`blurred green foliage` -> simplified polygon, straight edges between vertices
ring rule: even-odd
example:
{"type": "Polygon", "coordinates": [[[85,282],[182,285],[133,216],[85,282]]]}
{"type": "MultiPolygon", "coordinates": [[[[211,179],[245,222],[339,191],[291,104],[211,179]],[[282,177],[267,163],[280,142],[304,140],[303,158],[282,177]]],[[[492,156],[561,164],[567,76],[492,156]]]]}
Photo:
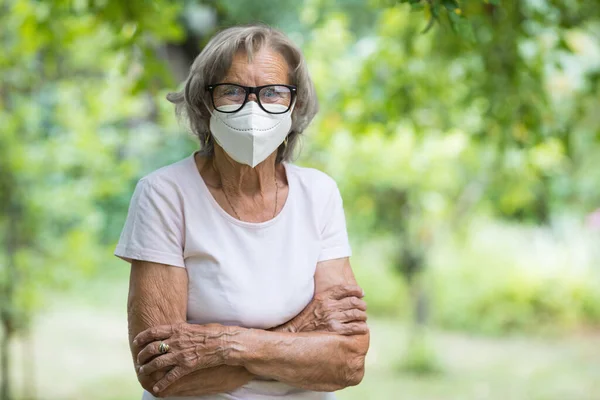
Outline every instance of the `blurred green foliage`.
{"type": "Polygon", "coordinates": [[[400,371],[421,376],[427,376],[441,373],[443,370],[439,360],[428,336],[428,335],[420,331],[418,335],[413,335],[409,340],[406,350],[406,354],[399,366],[400,371]]]}
{"type": "MultiPolygon", "coordinates": [[[[434,320],[448,327],[496,334],[524,330],[563,330],[597,322],[598,262],[583,262],[580,255],[595,254],[593,241],[570,252],[549,279],[543,267],[551,262],[551,256],[529,265],[523,261],[536,251],[532,246],[515,254],[500,249],[511,237],[497,232],[486,258],[467,242],[489,226],[517,224],[513,234],[528,242],[529,225],[541,225],[547,237],[541,240],[559,246],[569,238],[557,220],[563,217],[577,222],[579,228],[571,232],[581,239],[594,234],[583,226],[584,215],[599,206],[599,158],[600,121],[596,112],[600,105],[598,81],[600,69],[600,6],[584,2],[539,1],[508,2],[462,1],[460,14],[472,35],[453,34],[452,21],[438,16],[453,11],[445,7],[433,12],[430,7],[446,2],[411,2],[426,13],[414,13],[402,2],[383,2],[371,34],[356,34],[346,13],[334,11],[312,34],[320,40],[311,40],[305,48],[324,108],[314,128],[307,159],[334,175],[342,189],[353,235],[359,244],[385,237],[385,249],[356,257],[357,274],[372,296],[376,312],[394,309],[423,321],[431,313],[434,320]],[[376,267],[384,257],[386,274],[396,268],[408,282],[392,292],[376,267]],[[439,253],[446,243],[453,243],[457,257],[441,261],[439,253]],[[435,14],[436,28],[423,35],[423,18],[435,14]],[[575,280],[564,279],[573,269],[585,271],[575,280]],[[491,222],[483,226],[474,223],[483,219],[491,222]],[[423,291],[432,298],[423,300],[423,291]]],[[[549,249],[557,258],[560,252],[549,249]]]]}
{"type": "Polygon", "coordinates": [[[436,250],[436,259],[430,273],[431,292],[434,298],[434,318],[441,325],[449,328],[496,335],[505,333],[528,332],[557,334],[572,330],[600,325],[600,281],[598,277],[598,250],[596,244],[600,236],[587,231],[578,224],[571,221],[551,230],[546,227],[527,227],[511,224],[478,221],[470,227],[470,234],[459,245],[447,243],[436,250]],[[557,238],[556,232],[563,232],[565,238],[557,238]]]}
{"type": "Polygon", "coordinates": [[[448,327],[488,333],[571,329],[600,323],[600,274],[594,232],[583,225],[585,215],[600,206],[600,7],[597,2],[574,0],[477,1],[435,0],[324,0],[247,2],[228,0],[187,1],[148,0],[0,0],[0,265],[0,308],[5,336],[25,331],[29,320],[51,289],[61,289],[90,275],[99,280],[122,266],[111,259],[111,251],[122,226],[133,185],[142,174],[188,155],[198,144],[180,128],[164,95],[184,79],[190,62],[217,29],[234,24],[264,22],[284,30],[303,48],[318,91],[322,110],[308,132],[300,163],[322,168],[336,179],[342,191],[355,250],[354,267],[374,313],[409,316],[429,303],[432,321],[448,327]],[[521,248],[507,248],[517,238],[521,248]],[[572,221],[568,229],[556,221],[572,221]]]}
{"type": "Polygon", "coordinates": [[[1,309],[4,330],[10,334],[27,326],[27,318],[41,304],[44,286],[63,287],[73,278],[99,267],[98,260],[104,259],[107,244],[113,245],[116,230],[112,218],[117,211],[120,226],[127,206],[131,180],[138,174],[139,164],[135,158],[144,150],[132,144],[144,144],[135,138],[143,129],[145,142],[152,134],[142,127],[150,124],[147,91],[152,90],[152,83],[165,74],[165,66],[154,57],[145,57],[152,45],[164,40],[175,40],[182,35],[174,21],[180,9],[166,1],[147,8],[145,2],[78,2],[62,1],[48,2],[3,0],[0,4],[0,40],[3,50],[0,56],[0,120],[3,124],[0,139],[0,227],[2,271],[0,282],[2,296],[1,309]],[[169,29],[155,25],[160,15],[169,29]],[[143,87],[145,92],[136,94],[136,87],[143,87]]]}

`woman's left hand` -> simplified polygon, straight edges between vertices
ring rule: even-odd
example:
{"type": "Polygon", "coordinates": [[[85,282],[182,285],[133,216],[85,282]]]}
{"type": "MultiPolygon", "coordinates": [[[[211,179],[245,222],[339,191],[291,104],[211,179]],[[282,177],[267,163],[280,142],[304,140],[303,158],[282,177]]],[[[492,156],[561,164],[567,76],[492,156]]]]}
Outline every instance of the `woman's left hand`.
{"type": "Polygon", "coordinates": [[[213,367],[224,364],[226,356],[228,329],[225,325],[214,324],[200,325],[181,323],[180,324],[159,326],[150,328],[138,334],[134,340],[134,345],[142,349],[138,354],[137,361],[139,368],[138,375],[149,375],[159,370],[170,369],[162,379],[155,383],[153,390],[156,393],[160,392],[180,378],[198,369],[213,367]],[[170,347],[167,352],[163,354],[158,350],[162,341],[170,347]]]}

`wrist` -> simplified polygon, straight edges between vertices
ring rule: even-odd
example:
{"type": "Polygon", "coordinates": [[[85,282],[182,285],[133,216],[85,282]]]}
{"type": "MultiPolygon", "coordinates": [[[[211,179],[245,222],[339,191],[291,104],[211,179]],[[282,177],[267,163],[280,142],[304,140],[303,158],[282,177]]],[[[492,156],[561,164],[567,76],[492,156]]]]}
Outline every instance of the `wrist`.
{"type": "Polygon", "coordinates": [[[295,319],[293,319],[284,324],[283,324],[271,330],[275,332],[294,333],[298,332],[298,330],[295,323],[294,324],[295,319]]]}
{"type": "Polygon", "coordinates": [[[249,354],[252,354],[255,350],[256,338],[257,336],[255,332],[256,330],[238,327],[228,327],[228,331],[226,337],[225,349],[223,362],[225,365],[236,366],[244,366],[249,354]]]}
{"type": "Polygon", "coordinates": [[[309,332],[316,329],[310,326],[313,324],[309,316],[308,318],[303,312],[302,314],[300,314],[292,320],[293,324],[292,323],[293,328],[292,333],[305,332],[309,332]]]}

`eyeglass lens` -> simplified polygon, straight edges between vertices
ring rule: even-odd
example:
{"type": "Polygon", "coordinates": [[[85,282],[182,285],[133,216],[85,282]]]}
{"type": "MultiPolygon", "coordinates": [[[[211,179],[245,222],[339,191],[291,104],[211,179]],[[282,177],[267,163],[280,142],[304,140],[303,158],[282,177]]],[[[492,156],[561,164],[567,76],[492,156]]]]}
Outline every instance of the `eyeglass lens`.
{"type": "MultiPolygon", "coordinates": [[[[281,113],[287,111],[291,105],[292,95],[290,88],[280,85],[271,85],[260,88],[257,98],[260,104],[267,112],[276,113],[281,113]]],[[[243,87],[235,85],[226,84],[217,86],[213,89],[213,100],[214,106],[217,111],[229,112],[234,111],[230,106],[237,105],[241,108],[244,104],[246,96],[246,92],[243,87]]]]}

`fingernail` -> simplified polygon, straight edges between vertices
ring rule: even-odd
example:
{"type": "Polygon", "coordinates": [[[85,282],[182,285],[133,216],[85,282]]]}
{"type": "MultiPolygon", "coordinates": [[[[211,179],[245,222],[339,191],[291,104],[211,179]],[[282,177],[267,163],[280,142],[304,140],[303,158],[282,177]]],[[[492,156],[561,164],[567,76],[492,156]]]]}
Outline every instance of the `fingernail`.
{"type": "Polygon", "coordinates": [[[157,393],[159,392],[159,390],[158,386],[154,386],[153,389],[154,392],[157,393]]]}
{"type": "Polygon", "coordinates": [[[138,345],[138,341],[136,340],[134,340],[133,343],[133,345],[137,346],[138,345]]]}
{"type": "Polygon", "coordinates": [[[141,374],[143,374],[144,370],[144,368],[142,367],[140,367],[138,372],[141,374]]]}
{"type": "Polygon", "coordinates": [[[366,295],[365,294],[364,290],[362,290],[362,296],[366,295]]]}

